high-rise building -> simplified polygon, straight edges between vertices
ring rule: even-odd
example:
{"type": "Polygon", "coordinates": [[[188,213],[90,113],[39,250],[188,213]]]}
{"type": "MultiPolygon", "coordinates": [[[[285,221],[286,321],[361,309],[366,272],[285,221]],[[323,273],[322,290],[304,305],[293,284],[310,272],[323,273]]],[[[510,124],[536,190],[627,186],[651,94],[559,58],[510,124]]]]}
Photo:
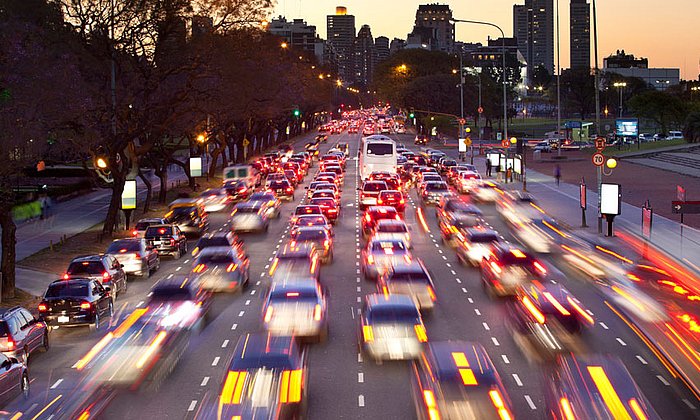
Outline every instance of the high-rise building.
{"type": "Polygon", "coordinates": [[[376,38],[375,39],[375,48],[376,52],[377,62],[378,63],[385,60],[389,57],[390,53],[390,46],[388,37],[381,36],[376,38]]]}
{"type": "Polygon", "coordinates": [[[312,25],[308,25],[303,19],[296,19],[289,21],[282,15],[277,18],[271,20],[268,26],[268,31],[272,34],[276,35],[282,38],[292,47],[297,49],[315,53],[316,45],[316,27],[312,25]]]}
{"type": "Polygon", "coordinates": [[[543,66],[550,74],[554,74],[554,11],[553,0],[525,0],[525,5],[515,5],[513,11],[513,35],[517,38],[518,48],[527,61],[527,71],[528,77],[532,77],[534,69],[539,66],[543,66]]]}
{"type": "Polygon", "coordinates": [[[573,69],[590,69],[590,5],[588,0],[571,0],[570,5],[570,67],[573,69]]]}
{"type": "Polygon", "coordinates": [[[365,24],[360,29],[354,43],[354,58],[355,76],[353,80],[358,84],[367,87],[371,82],[372,76],[376,63],[376,51],[370,27],[365,24]]]}
{"type": "Polygon", "coordinates": [[[338,72],[341,79],[348,81],[354,80],[354,56],[353,49],[355,38],[355,16],[347,14],[347,8],[340,6],[336,8],[336,15],[327,15],[327,34],[328,38],[327,42],[333,47],[338,67],[338,72]]]}
{"type": "Polygon", "coordinates": [[[393,38],[390,43],[389,51],[389,55],[392,55],[405,48],[406,46],[406,41],[402,39],[397,38],[393,38]]]}
{"type": "Polygon", "coordinates": [[[454,50],[455,36],[455,30],[454,23],[450,21],[452,18],[452,12],[449,5],[433,4],[419,5],[416,15],[414,30],[414,34],[420,34],[423,38],[422,43],[430,46],[432,50],[451,52],[454,50]],[[428,34],[430,39],[426,39],[428,34]]]}

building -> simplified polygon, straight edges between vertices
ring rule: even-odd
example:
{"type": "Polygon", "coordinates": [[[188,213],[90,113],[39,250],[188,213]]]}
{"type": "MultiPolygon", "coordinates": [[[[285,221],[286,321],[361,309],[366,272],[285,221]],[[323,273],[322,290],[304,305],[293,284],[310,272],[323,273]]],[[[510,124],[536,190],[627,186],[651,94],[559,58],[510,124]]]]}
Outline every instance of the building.
{"type": "Polygon", "coordinates": [[[354,54],[353,50],[356,32],[355,27],[355,16],[347,14],[347,8],[339,6],[336,9],[336,15],[327,15],[327,34],[328,38],[327,42],[331,45],[335,53],[339,76],[343,80],[349,81],[354,80],[354,54]]]}
{"type": "Polygon", "coordinates": [[[389,51],[389,55],[392,55],[405,48],[406,46],[406,41],[402,39],[397,38],[393,38],[391,42],[390,43],[389,51]]]}
{"type": "Polygon", "coordinates": [[[287,21],[285,17],[279,16],[278,18],[272,19],[268,26],[268,31],[272,34],[276,35],[282,38],[293,48],[310,52],[315,54],[317,40],[316,31],[316,27],[312,25],[308,25],[303,19],[295,19],[291,21],[287,21]]]}
{"type": "Polygon", "coordinates": [[[354,82],[366,88],[371,82],[377,58],[374,41],[369,25],[363,25],[360,29],[354,43],[354,63],[355,73],[353,78],[354,82]]]}
{"type": "Polygon", "coordinates": [[[388,37],[381,36],[376,38],[375,38],[374,42],[376,54],[377,63],[381,62],[389,58],[390,52],[390,46],[388,37]]]}
{"type": "Polygon", "coordinates": [[[517,40],[517,45],[527,64],[527,77],[531,78],[536,67],[543,66],[550,74],[554,74],[554,13],[553,0],[525,0],[525,5],[514,5],[513,12],[513,33],[517,40]]]}
{"type": "Polygon", "coordinates": [[[420,5],[416,13],[415,25],[412,34],[420,36],[422,41],[411,44],[425,44],[429,46],[431,50],[450,52],[454,52],[455,34],[455,28],[452,20],[452,12],[449,5],[431,4],[420,5]]]}
{"type": "Polygon", "coordinates": [[[590,63],[591,59],[590,50],[590,5],[588,0],[571,0],[570,5],[570,67],[573,69],[590,69],[590,63]]]}
{"type": "Polygon", "coordinates": [[[604,66],[603,71],[609,73],[617,74],[623,77],[628,78],[635,77],[643,80],[650,86],[658,90],[664,90],[671,86],[680,84],[680,69],[676,68],[649,68],[648,62],[648,58],[637,58],[631,54],[626,54],[624,50],[619,50],[614,54],[604,59],[604,66]]]}
{"type": "MultiPolygon", "coordinates": [[[[503,64],[502,56],[504,47],[503,44],[504,38],[498,38],[496,39],[489,39],[486,46],[479,44],[464,44],[463,49],[471,58],[471,63],[478,67],[492,67],[501,68],[503,64]]],[[[521,53],[515,38],[505,38],[505,47],[507,63],[513,63],[512,59],[516,59],[519,64],[521,75],[524,81],[527,64],[524,57],[521,53]]]]}

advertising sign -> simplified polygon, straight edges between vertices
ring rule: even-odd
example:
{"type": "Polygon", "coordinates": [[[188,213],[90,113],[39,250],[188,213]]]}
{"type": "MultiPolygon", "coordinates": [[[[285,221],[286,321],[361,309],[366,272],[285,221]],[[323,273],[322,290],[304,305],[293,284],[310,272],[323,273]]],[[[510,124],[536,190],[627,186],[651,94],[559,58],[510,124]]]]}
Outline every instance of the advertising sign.
{"type": "Polygon", "coordinates": [[[126,180],[125,182],[124,189],[121,196],[121,208],[124,210],[130,210],[136,208],[136,180],[126,180]]]}
{"type": "Polygon", "coordinates": [[[632,118],[626,119],[616,119],[616,136],[633,137],[637,137],[639,134],[639,124],[638,119],[632,118]]]}
{"type": "Polygon", "coordinates": [[[202,176],[202,158],[200,157],[191,157],[190,160],[190,176],[193,177],[198,177],[202,176]]]}
{"type": "Polygon", "coordinates": [[[653,212],[652,208],[645,205],[642,209],[642,234],[644,238],[650,239],[652,230],[653,216],[653,212]]]}
{"type": "Polygon", "coordinates": [[[522,173],[522,159],[517,157],[514,160],[514,168],[513,166],[514,173],[521,175],[522,173]]]}
{"type": "Polygon", "coordinates": [[[466,138],[460,138],[458,141],[458,151],[461,152],[466,152],[467,150],[466,138]]]}
{"type": "Polygon", "coordinates": [[[602,215],[621,215],[621,186],[618,184],[601,183],[601,194],[600,198],[601,200],[600,211],[602,215]]]}
{"type": "Polygon", "coordinates": [[[499,168],[500,166],[500,158],[501,154],[499,153],[488,153],[487,155],[487,159],[489,159],[493,168],[499,168]]]}

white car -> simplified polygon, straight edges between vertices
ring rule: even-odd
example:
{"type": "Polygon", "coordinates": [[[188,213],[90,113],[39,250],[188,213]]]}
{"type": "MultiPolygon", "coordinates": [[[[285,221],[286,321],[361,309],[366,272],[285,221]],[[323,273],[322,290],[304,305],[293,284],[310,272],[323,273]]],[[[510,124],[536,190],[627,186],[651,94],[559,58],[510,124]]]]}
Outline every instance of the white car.
{"type": "Polygon", "coordinates": [[[229,203],[229,196],[225,189],[221,188],[213,188],[205,191],[199,197],[198,201],[204,206],[205,212],[210,213],[224,211],[229,203]]]}
{"type": "Polygon", "coordinates": [[[398,239],[403,241],[407,248],[412,248],[411,236],[409,232],[409,228],[403,220],[387,219],[378,220],[372,235],[372,240],[383,241],[398,239]]]}
{"type": "Polygon", "coordinates": [[[405,127],[401,126],[397,128],[396,133],[399,134],[405,134],[406,132],[406,131],[405,127]]]}

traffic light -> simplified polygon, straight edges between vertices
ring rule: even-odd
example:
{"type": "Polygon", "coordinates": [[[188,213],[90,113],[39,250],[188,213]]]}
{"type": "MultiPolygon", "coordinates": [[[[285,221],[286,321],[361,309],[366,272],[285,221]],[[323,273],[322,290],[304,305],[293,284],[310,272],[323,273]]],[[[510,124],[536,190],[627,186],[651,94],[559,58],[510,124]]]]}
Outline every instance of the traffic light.
{"type": "Polygon", "coordinates": [[[293,114],[294,117],[299,117],[301,114],[300,110],[298,109],[294,109],[293,114]]]}
{"type": "Polygon", "coordinates": [[[516,153],[522,155],[524,154],[524,141],[522,138],[518,138],[516,142],[516,153]]]}
{"type": "Polygon", "coordinates": [[[415,118],[415,115],[412,111],[409,115],[410,118],[415,118]]]}

